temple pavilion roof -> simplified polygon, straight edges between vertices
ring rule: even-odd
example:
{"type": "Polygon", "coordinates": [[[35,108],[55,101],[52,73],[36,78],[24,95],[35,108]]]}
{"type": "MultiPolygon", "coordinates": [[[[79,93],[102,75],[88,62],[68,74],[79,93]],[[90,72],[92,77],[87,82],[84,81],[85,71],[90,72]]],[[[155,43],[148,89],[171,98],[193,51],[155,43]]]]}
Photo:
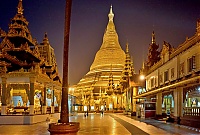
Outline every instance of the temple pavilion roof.
{"type": "MultiPolygon", "coordinates": [[[[39,51],[40,44],[37,43],[36,39],[33,39],[30,31],[28,28],[28,22],[24,16],[23,14],[24,8],[23,10],[22,0],[19,0],[18,6],[17,7],[17,11],[16,15],[12,18],[10,23],[8,32],[6,32],[1,29],[0,30],[0,38],[2,39],[0,43],[0,68],[3,69],[6,67],[6,73],[10,72],[15,71],[22,69],[28,70],[34,68],[39,65],[39,66],[43,71],[43,73],[48,75],[51,80],[55,81],[62,82],[58,74],[57,65],[55,61],[55,58],[53,58],[53,62],[51,65],[47,59],[42,56],[40,50],[39,51]]],[[[45,33],[45,37],[43,41],[43,46],[47,42],[50,49],[51,47],[51,51],[50,54],[54,53],[54,51],[50,45],[48,39],[47,35],[45,33]]],[[[49,50],[44,50],[47,51],[49,50]]]]}

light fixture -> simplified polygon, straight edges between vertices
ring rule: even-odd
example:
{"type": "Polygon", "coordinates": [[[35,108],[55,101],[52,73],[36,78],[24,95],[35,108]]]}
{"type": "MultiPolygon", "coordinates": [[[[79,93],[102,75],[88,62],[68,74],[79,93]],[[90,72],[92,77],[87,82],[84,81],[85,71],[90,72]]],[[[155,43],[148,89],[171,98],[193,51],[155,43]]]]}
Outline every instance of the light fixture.
{"type": "Polygon", "coordinates": [[[145,76],[144,75],[140,75],[140,80],[144,80],[145,78],[145,76]]]}

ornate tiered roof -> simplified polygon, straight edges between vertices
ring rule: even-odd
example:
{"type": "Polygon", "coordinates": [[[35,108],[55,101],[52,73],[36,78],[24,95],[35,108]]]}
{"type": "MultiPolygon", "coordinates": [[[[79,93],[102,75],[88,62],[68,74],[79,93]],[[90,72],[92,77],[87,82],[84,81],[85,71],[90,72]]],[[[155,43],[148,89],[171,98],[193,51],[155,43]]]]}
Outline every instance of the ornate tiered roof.
{"type": "Polygon", "coordinates": [[[11,23],[9,25],[9,29],[7,33],[1,29],[0,30],[0,38],[2,38],[2,42],[0,42],[0,65],[1,69],[5,69],[7,73],[15,71],[18,71],[22,69],[28,71],[34,69],[39,66],[43,72],[49,76],[49,78],[61,82],[61,80],[59,76],[58,75],[57,66],[55,60],[55,56],[48,56],[50,57],[54,57],[53,60],[53,64],[48,64],[52,62],[50,61],[45,57],[41,56],[41,54],[45,51],[47,52],[46,53],[54,54],[54,51],[50,45],[47,36],[47,34],[44,39],[43,44],[39,45],[35,39],[33,39],[30,31],[28,28],[28,22],[24,16],[23,14],[24,8],[23,10],[22,0],[19,0],[19,2],[17,8],[17,12],[15,16],[11,19],[11,23]],[[38,48],[45,44],[48,44],[49,48],[51,48],[50,52],[47,50],[42,50],[38,48]]]}

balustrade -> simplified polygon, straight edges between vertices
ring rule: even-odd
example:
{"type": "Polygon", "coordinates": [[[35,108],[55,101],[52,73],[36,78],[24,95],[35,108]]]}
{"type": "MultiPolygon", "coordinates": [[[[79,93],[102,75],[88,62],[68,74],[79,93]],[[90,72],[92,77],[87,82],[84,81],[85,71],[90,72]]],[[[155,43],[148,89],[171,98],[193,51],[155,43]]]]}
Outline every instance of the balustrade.
{"type": "Polygon", "coordinates": [[[185,115],[190,116],[200,116],[200,107],[187,107],[183,108],[184,110],[184,115],[187,116],[185,115]]]}

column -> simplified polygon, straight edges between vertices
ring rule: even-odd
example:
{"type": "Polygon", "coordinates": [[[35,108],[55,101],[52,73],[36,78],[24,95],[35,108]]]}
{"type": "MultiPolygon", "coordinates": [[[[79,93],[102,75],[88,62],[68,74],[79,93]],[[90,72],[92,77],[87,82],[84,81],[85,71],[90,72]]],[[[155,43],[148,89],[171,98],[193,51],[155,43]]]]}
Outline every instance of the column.
{"type": "Polygon", "coordinates": [[[46,83],[44,83],[44,88],[42,93],[43,93],[42,99],[43,97],[42,108],[42,114],[46,114],[47,110],[46,101],[46,83]]]}
{"type": "Polygon", "coordinates": [[[177,87],[174,91],[174,114],[175,120],[178,124],[180,121],[179,120],[181,119],[179,118],[183,116],[183,88],[181,87],[177,87]]]}
{"type": "Polygon", "coordinates": [[[133,87],[130,87],[130,111],[133,112],[133,87]]]}
{"type": "MultiPolygon", "coordinates": [[[[136,99],[133,99],[133,105],[132,103],[133,108],[133,110],[132,108],[133,114],[131,115],[136,116],[136,99]]],[[[133,98],[137,95],[138,89],[138,87],[134,87],[133,90],[133,97],[131,98],[133,98]]]]}
{"type": "Polygon", "coordinates": [[[125,110],[128,111],[129,107],[129,102],[128,89],[126,89],[126,105],[125,110]]]}
{"type": "Polygon", "coordinates": [[[53,86],[52,92],[52,96],[51,109],[51,113],[52,113],[56,112],[54,110],[54,101],[55,103],[54,98],[54,88],[53,86]]]}
{"type": "Polygon", "coordinates": [[[113,97],[113,109],[115,109],[116,111],[117,107],[117,96],[115,94],[113,97]]]}
{"type": "Polygon", "coordinates": [[[118,111],[119,109],[119,97],[118,96],[120,95],[116,94],[116,107],[118,111]]]}
{"type": "Polygon", "coordinates": [[[7,91],[6,84],[7,86],[6,82],[7,84],[7,78],[6,77],[2,77],[2,98],[1,103],[2,101],[1,110],[1,115],[7,115],[7,110],[6,112],[7,108],[7,104],[6,102],[7,96],[7,91]]]}
{"type": "Polygon", "coordinates": [[[125,110],[125,106],[126,98],[125,93],[123,93],[122,98],[122,105],[124,110],[125,110]]]}
{"type": "Polygon", "coordinates": [[[0,84],[0,103],[2,103],[2,84],[0,84]]]}
{"type": "Polygon", "coordinates": [[[62,96],[62,92],[59,92],[59,99],[58,104],[59,110],[58,108],[60,114],[61,110],[61,102],[62,96]]]}
{"type": "Polygon", "coordinates": [[[162,114],[162,93],[160,92],[161,93],[157,93],[156,98],[156,116],[161,116],[162,114]]]}
{"type": "Polygon", "coordinates": [[[29,114],[32,115],[34,114],[34,100],[35,90],[34,86],[35,82],[35,77],[31,77],[29,78],[30,80],[30,92],[29,96],[30,106],[30,110],[29,114]]]}

